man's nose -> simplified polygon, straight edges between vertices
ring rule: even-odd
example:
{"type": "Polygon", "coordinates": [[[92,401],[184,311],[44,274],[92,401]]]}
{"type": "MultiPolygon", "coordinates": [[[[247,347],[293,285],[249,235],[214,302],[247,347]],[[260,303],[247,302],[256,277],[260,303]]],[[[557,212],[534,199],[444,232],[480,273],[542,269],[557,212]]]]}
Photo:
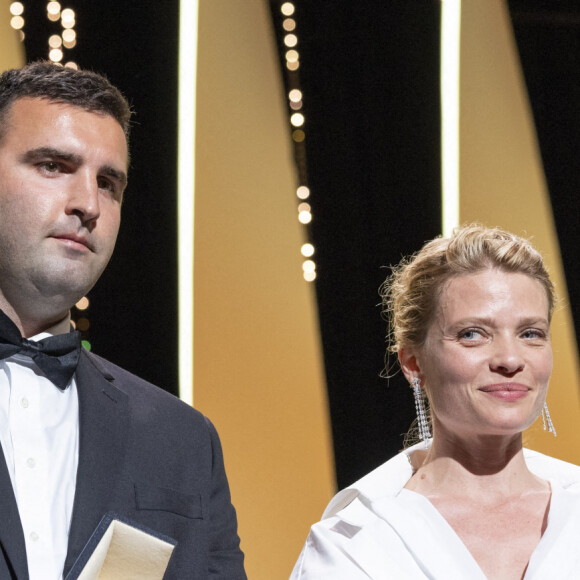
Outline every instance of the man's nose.
{"type": "Polygon", "coordinates": [[[96,175],[91,174],[89,170],[78,172],[75,179],[70,182],[70,188],[67,203],[67,213],[78,216],[83,224],[96,220],[100,216],[99,195],[99,189],[96,175]]]}

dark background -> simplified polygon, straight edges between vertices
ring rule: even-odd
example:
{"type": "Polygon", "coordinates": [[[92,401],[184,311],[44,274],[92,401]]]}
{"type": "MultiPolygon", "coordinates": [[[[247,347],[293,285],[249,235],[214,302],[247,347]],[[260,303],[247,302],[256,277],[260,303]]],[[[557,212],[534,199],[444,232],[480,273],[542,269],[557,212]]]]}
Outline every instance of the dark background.
{"type": "MultiPolygon", "coordinates": [[[[295,1],[300,60],[299,82],[304,95],[306,169],[302,171],[311,189],[313,220],[310,233],[317,250],[317,291],[339,488],[350,484],[401,449],[403,436],[415,415],[411,392],[400,372],[388,381],[379,377],[385,345],[386,325],[379,316],[377,289],[389,271],[382,268],[419,249],[424,241],[440,233],[440,164],[439,25],[439,0],[340,2],[295,1]]],[[[567,0],[513,0],[508,2],[536,125],[566,273],[575,326],[580,329],[580,289],[575,282],[580,274],[576,256],[579,242],[580,130],[580,3],[567,0]]],[[[282,46],[280,2],[270,2],[279,42],[282,46]]],[[[296,82],[296,76],[285,75],[286,81],[296,82]]]]}
{"type": "MultiPolygon", "coordinates": [[[[76,4],[62,3],[63,8],[73,8],[76,12],[77,47],[67,52],[67,60],[74,60],[81,67],[103,73],[127,96],[135,111],[131,142],[131,164],[122,215],[122,223],[115,253],[100,281],[89,294],[90,306],[86,313],[91,325],[83,337],[89,340],[95,352],[175,394],[178,390],[177,345],[177,229],[176,211],[177,71],[179,4],[176,0],[160,2],[103,0],[76,4]]],[[[25,46],[28,60],[47,59],[47,38],[62,28],[46,19],[46,2],[26,2],[25,46]]]]}
{"type": "MultiPolygon", "coordinates": [[[[400,372],[387,381],[380,377],[386,344],[386,325],[380,314],[378,288],[389,272],[386,266],[397,263],[402,256],[420,248],[424,241],[439,234],[441,209],[439,59],[439,0],[372,2],[314,2],[296,1],[300,60],[300,83],[304,97],[306,159],[313,217],[310,234],[316,249],[317,277],[316,284],[339,488],[350,483],[397,452],[415,413],[412,393],[400,372]]],[[[279,20],[279,3],[272,3],[272,14],[279,20]]]]}
{"type": "MultiPolygon", "coordinates": [[[[383,365],[386,328],[380,316],[378,287],[389,271],[384,268],[440,232],[439,69],[439,0],[366,0],[361,2],[296,0],[301,65],[298,76],[304,95],[307,138],[299,152],[302,176],[310,187],[314,220],[308,233],[315,244],[318,276],[316,283],[339,487],[350,483],[398,451],[414,412],[411,391],[399,374],[387,381],[378,377],[383,365]]],[[[178,1],[103,0],[76,5],[78,45],[69,55],[83,67],[103,72],[128,96],[137,112],[132,140],[132,166],[117,251],[107,271],[91,294],[90,327],[86,334],[96,352],[176,394],[177,390],[176,158],[178,1]]],[[[561,245],[576,328],[580,328],[580,303],[577,260],[580,170],[580,5],[570,0],[508,0],[530,97],[561,245]]],[[[38,8],[27,8],[26,47],[28,59],[46,58],[46,41],[50,33],[43,1],[38,8]]],[[[280,1],[271,1],[274,36],[280,32],[280,1]]],[[[281,80],[288,79],[281,66],[281,80]]]]}

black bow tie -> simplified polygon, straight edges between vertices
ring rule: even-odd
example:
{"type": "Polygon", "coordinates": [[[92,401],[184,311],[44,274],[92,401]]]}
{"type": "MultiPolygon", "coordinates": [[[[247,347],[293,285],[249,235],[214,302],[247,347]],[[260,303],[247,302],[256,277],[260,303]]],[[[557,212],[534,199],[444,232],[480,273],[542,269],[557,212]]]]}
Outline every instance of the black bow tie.
{"type": "Polygon", "coordinates": [[[80,357],[81,343],[80,336],[77,331],[48,337],[37,342],[22,337],[19,330],[9,317],[0,310],[0,360],[18,353],[32,358],[37,365],[50,380],[62,391],[66,389],[76,369],[80,357]]]}

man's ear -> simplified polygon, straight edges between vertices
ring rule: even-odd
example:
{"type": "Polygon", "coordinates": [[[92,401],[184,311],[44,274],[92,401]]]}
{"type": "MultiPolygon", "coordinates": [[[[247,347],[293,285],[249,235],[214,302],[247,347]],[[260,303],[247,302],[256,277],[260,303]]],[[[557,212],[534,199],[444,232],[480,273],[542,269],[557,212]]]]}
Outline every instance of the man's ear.
{"type": "Polygon", "coordinates": [[[421,372],[415,349],[410,347],[406,348],[401,348],[398,353],[398,359],[402,370],[409,383],[415,378],[420,378],[421,372]]]}

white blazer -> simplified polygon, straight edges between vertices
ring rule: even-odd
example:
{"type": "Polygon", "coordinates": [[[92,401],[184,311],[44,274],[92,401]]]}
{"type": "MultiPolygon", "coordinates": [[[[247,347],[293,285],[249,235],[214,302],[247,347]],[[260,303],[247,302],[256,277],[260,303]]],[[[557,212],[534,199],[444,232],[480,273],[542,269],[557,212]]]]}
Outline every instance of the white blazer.
{"type": "MultiPolygon", "coordinates": [[[[313,526],[291,576],[291,580],[467,580],[485,580],[485,576],[472,556],[450,525],[425,497],[403,488],[413,474],[408,456],[423,443],[404,451],[335,496],[326,509],[320,522],[313,526]]],[[[527,465],[532,472],[551,483],[552,495],[547,529],[532,555],[525,576],[525,580],[571,579],[578,580],[580,574],[580,467],[528,450],[523,450],[527,465]]]]}

